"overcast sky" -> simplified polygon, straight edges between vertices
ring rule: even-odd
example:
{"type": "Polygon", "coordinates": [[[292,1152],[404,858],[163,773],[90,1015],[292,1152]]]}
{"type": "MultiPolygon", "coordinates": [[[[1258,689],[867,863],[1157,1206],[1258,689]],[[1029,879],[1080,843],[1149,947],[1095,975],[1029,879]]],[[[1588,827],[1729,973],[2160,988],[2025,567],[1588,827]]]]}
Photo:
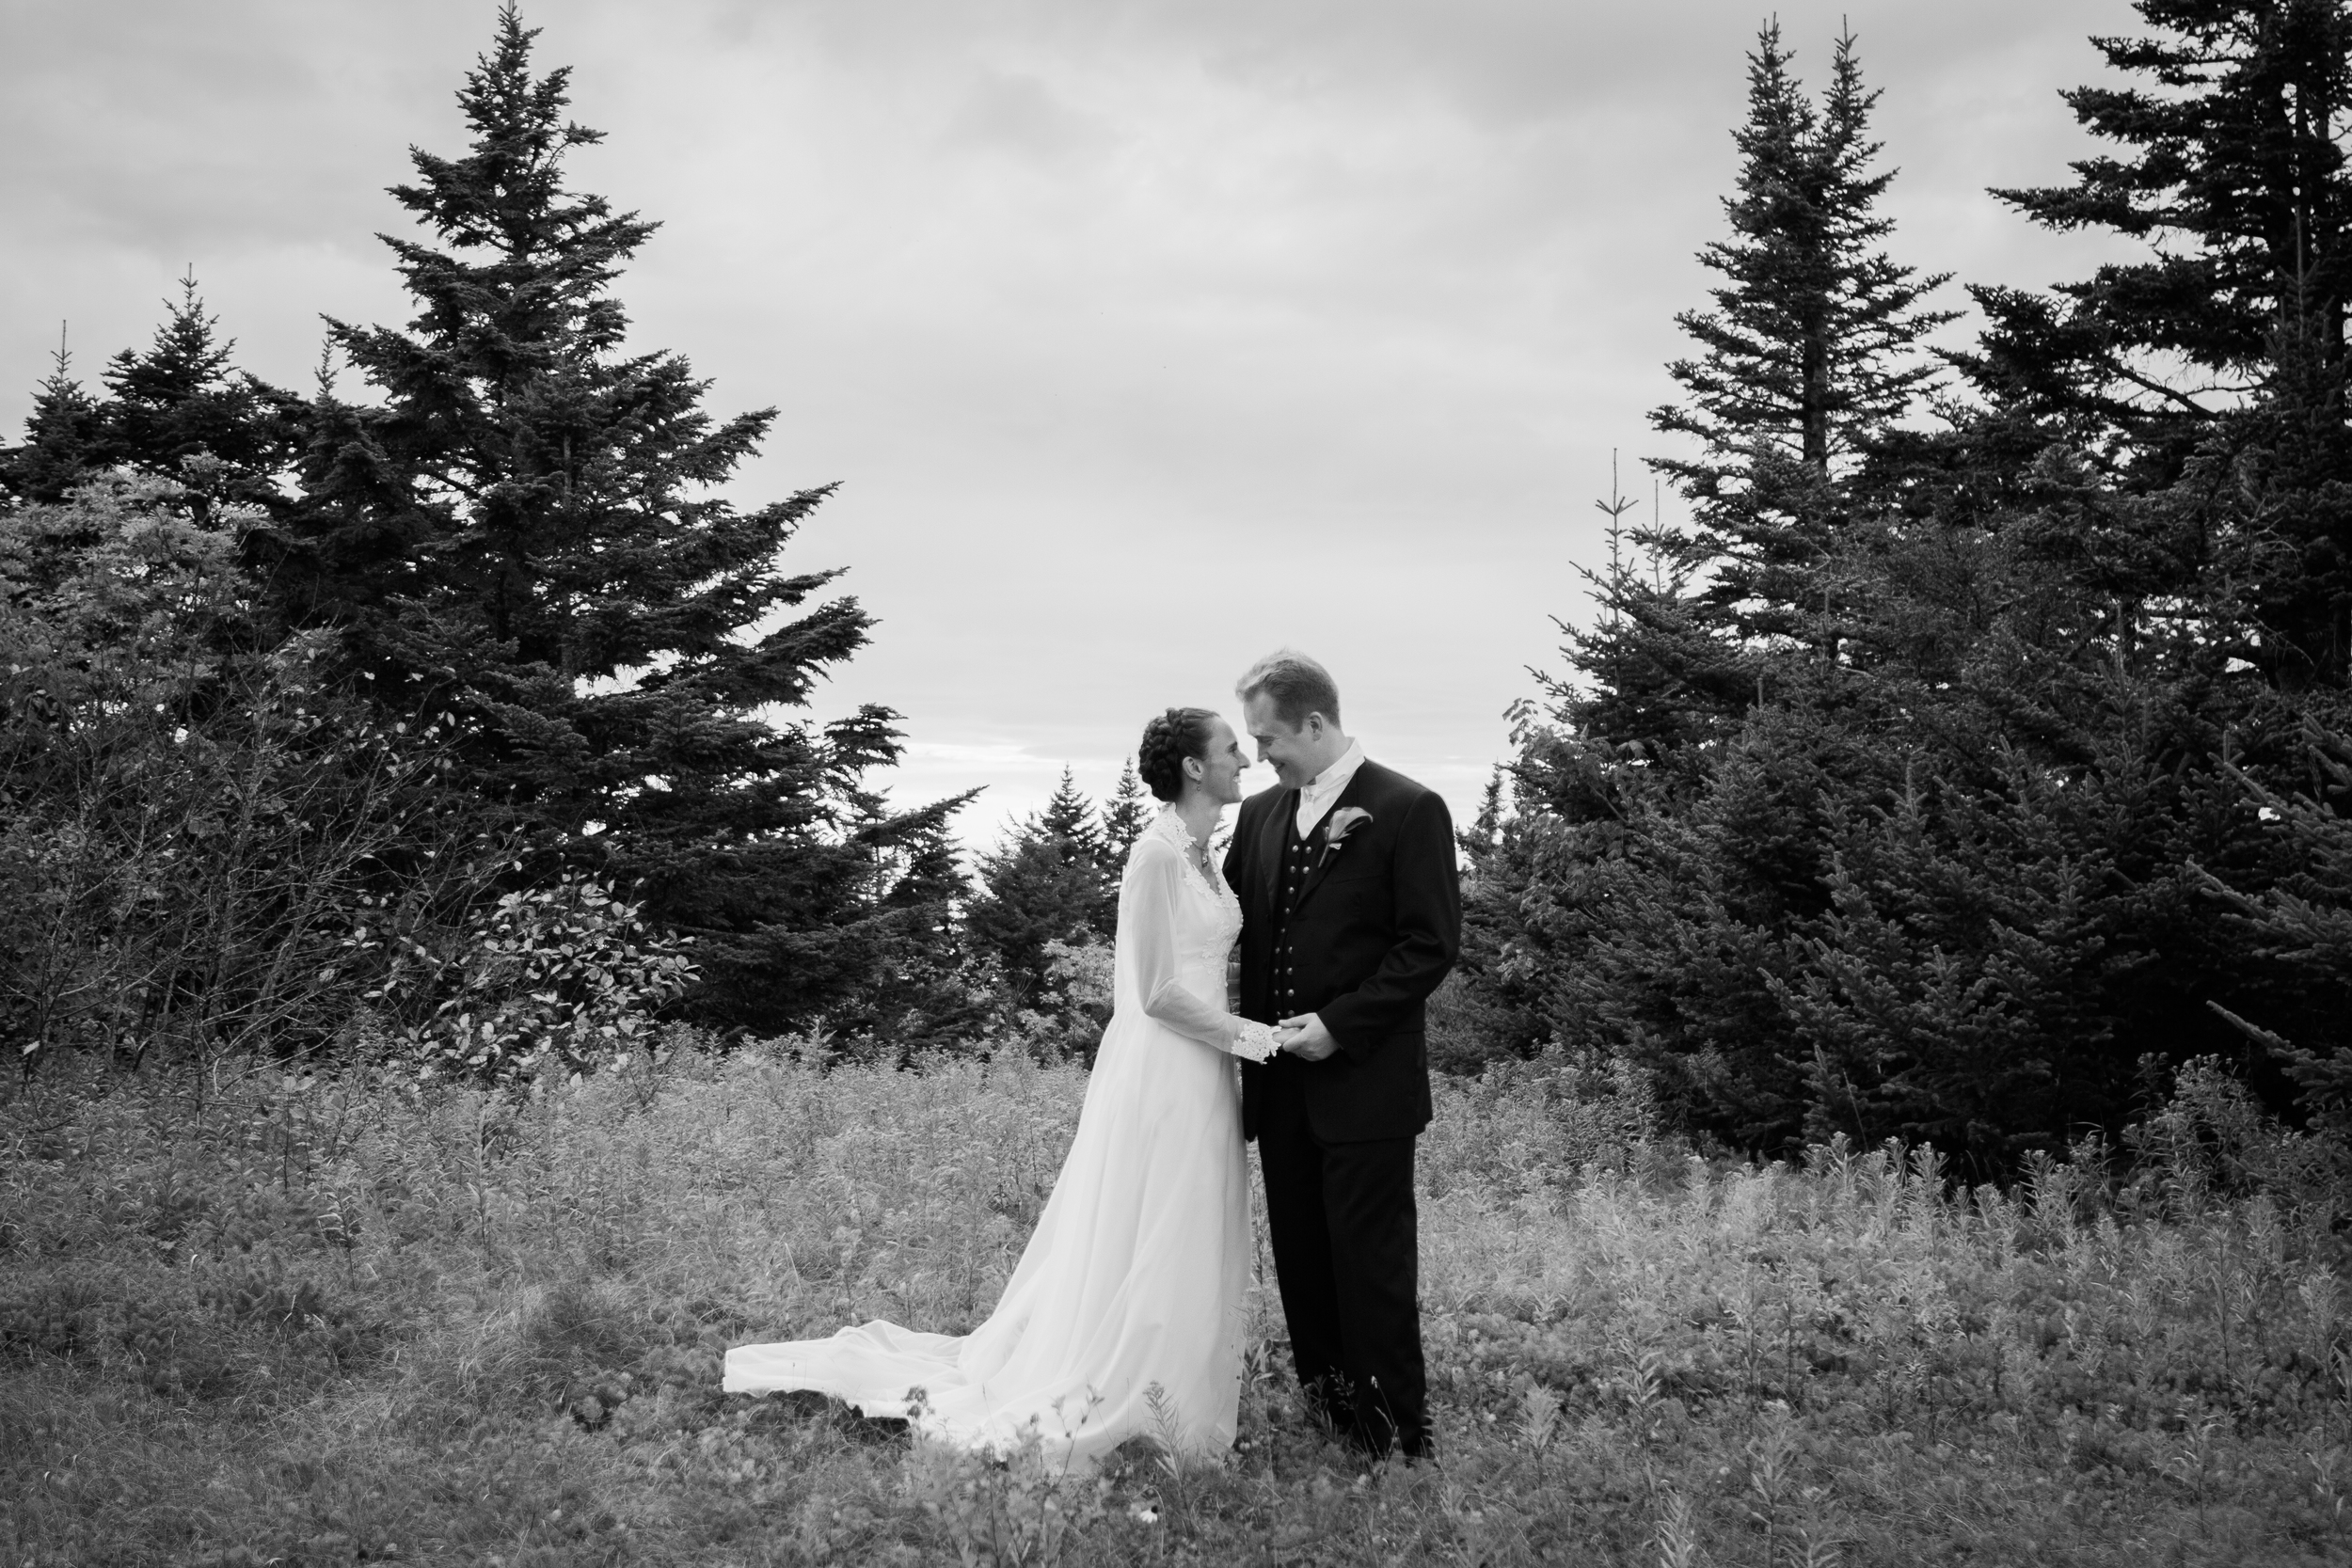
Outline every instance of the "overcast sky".
{"type": "MultiPolygon", "coordinates": [[[[610,138],[574,160],[572,182],[664,223],[621,287],[641,346],[680,350],[711,378],[714,411],[777,405],[776,434],[736,490],[745,502],[842,481],[791,551],[796,569],[832,565],[881,623],[873,645],[823,690],[822,712],[880,701],[904,712],[911,752],[892,788],[907,801],[987,784],[963,831],[979,843],[1042,799],[1066,762],[1090,794],[1106,791],[1145,717],[1169,703],[1231,707],[1232,678],[1260,652],[1291,642],[1326,659],[1370,753],[1441,788],[1463,813],[1507,746],[1502,709],[1557,660],[1553,614],[1580,618],[1613,449],[1646,513],[1647,409],[1671,396],[1676,311],[1705,301],[1694,251],[1719,232],[1757,4],[1466,0],[536,0],[541,64],[573,66],[574,115],[610,138]]],[[[82,373],[151,333],[173,277],[191,262],[247,370],[307,386],[325,314],[392,324],[409,315],[375,232],[403,223],[383,187],[407,177],[406,148],[463,150],[452,90],[491,34],[493,0],[0,0],[0,422],[14,432],[65,319],[82,373]]],[[[2056,89],[2101,76],[2088,35],[2133,30],[2122,0],[1779,5],[1802,73],[1820,86],[1842,15],[1882,101],[1898,259],[1963,280],[2039,285],[2083,271],[2093,243],[2036,233],[1984,187],[2055,182],[2085,146],[2056,89]]]]}

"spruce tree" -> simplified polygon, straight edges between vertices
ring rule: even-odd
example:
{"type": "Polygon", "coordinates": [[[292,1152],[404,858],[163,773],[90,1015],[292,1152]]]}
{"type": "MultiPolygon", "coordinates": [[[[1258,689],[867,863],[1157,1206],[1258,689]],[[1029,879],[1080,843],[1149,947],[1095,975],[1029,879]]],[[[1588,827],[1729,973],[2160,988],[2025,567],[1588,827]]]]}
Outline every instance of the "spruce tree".
{"type": "Polygon", "coordinates": [[[1100,867],[1104,852],[1104,832],[1098,824],[1093,807],[1075,784],[1073,770],[1066,764],[1054,793],[1037,817],[1040,830],[1045,835],[1067,847],[1067,853],[1100,867]]]}
{"type": "Polygon", "coordinates": [[[412,149],[418,180],[391,193],[428,232],[417,239],[385,236],[418,310],[405,330],[329,322],[331,344],[375,391],[375,402],[347,403],[324,385],[312,408],[304,509],[278,577],[292,619],[342,628],[355,677],[397,710],[450,714],[459,736],[457,784],[518,830],[641,891],[650,919],[696,938],[705,982],[690,1007],[710,1020],[767,1029],[801,1026],[883,979],[903,917],[886,876],[898,848],[923,843],[961,801],[880,815],[856,781],[900,754],[896,713],[875,705],[822,727],[772,717],[806,705],[818,678],[865,645],[871,623],[852,598],[812,603],[838,573],[783,571],[779,555],[830,485],[741,513],[713,492],[760,444],[773,409],[716,420],[702,406],[707,387],[678,354],[632,350],[613,281],[658,226],[566,183],[566,160],[602,135],[567,119],[568,71],[533,72],[533,40],[510,4],[457,97],[471,141],[454,159],[412,149]]]}
{"type": "Polygon", "coordinates": [[[38,385],[23,445],[0,451],[0,496],[17,504],[54,503],[63,500],[68,491],[103,466],[105,442],[100,405],[72,375],[70,356],[61,331],[59,348],[54,353],[52,372],[38,385]]]}
{"type": "Polygon", "coordinates": [[[1993,322],[1983,352],[1963,361],[1986,391],[2055,416],[2083,416],[2179,459],[2216,416],[2261,386],[2275,359],[2280,325],[2306,323],[2330,360],[2343,358],[2347,290],[2352,290],[2352,197],[2341,139],[2352,87],[2352,16],[2343,0],[2136,0],[2152,35],[2092,40],[2113,70],[2141,79],[2145,87],[2077,87],[2061,94],[2081,124],[2119,151],[2074,162],[2072,184],[1994,191],[2045,229],[2104,230],[2148,242],[2150,256],[2106,265],[2047,294],[1987,288],[1971,290],[1993,322]]]}
{"type": "Polygon", "coordinates": [[[2095,455],[2125,493],[2153,499],[2091,544],[2109,555],[2163,553],[2171,568],[2120,601],[2118,640],[2132,639],[2132,600],[2199,603],[2204,647],[2190,650],[2202,676],[2241,659],[2273,686],[2342,688],[2352,675],[2352,440],[2346,437],[2347,324],[2352,304],[2352,189],[2343,142],[2352,113],[2352,8],[2340,0],[2138,0],[2148,36],[2094,40],[2110,65],[2141,85],[2077,87],[2063,95],[2080,122],[2117,150],[2074,163],[2073,183],[1996,192],[2047,229],[2104,230],[2146,243],[2148,254],[2042,293],[1976,290],[1992,324],[1979,351],[1960,362],[1994,410],[2044,440],[2066,440],[2095,455]]]}
{"type": "MultiPolygon", "coordinates": [[[[1803,606],[1778,626],[1649,572],[1597,571],[1604,610],[1569,649],[1591,691],[1564,681],[1525,707],[1511,815],[1477,833],[1466,892],[1464,984],[1490,1018],[1520,1007],[1535,1033],[1645,1069],[1667,1115],[1756,1151],[1790,1151],[1826,1138],[1930,1140],[1983,1177],[2130,1120],[2151,1068],[2257,1045],[2281,1057],[2252,1075],[2283,1106],[2296,1075],[2325,1115],[2342,1090],[2342,972],[2325,903],[2346,746],[2296,738],[2340,729],[2351,488],[2331,224],[2340,7],[2151,3],[2139,8],[2164,37],[2103,44],[2147,92],[2073,94],[2131,153],[2078,165],[2079,186],[2026,202],[2045,221],[2141,234],[2153,255],[2050,295],[1990,296],[1994,325],[1961,366],[1985,401],[1926,431],[1858,424],[1852,457],[1820,466],[1786,398],[1796,358],[1725,370],[1722,388],[1783,399],[1767,454],[1815,488],[1780,491],[1817,561],[1789,557],[1789,577],[1837,594],[1834,617],[1803,606]],[[2316,250],[2256,242],[2305,230],[2316,250]]],[[[1712,536],[1739,546],[1756,474],[1728,435],[1709,447],[1729,476],[1715,495],[1694,489],[1693,566],[1712,536]]],[[[1752,129],[1800,121],[1765,49],[1752,129]]]]}
{"type": "Polygon", "coordinates": [[[1937,368],[1920,353],[1922,339],[1953,317],[1921,303],[1947,277],[1919,277],[1880,248],[1893,224],[1876,210],[1896,171],[1874,166],[1882,148],[1867,132],[1879,93],[1865,87],[1851,32],[1837,40],[1829,88],[1818,109],[1805,96],[1774,21],[1761,27],[1749,65],[1748,118],[1733,135],[1740,158],[1734,193],[1723,202],[1731,235],[1701,251],[1699,261],[1724,280],[1710,291],[1714,309],[1683,312],[1676,320],[1702,352],[1669,366],[1685,400],[1652,411],[1654,427],[1697,440],[1698,457],[1656,461],[1696,510],[1696,529],[1679,546],[1686,564],[1712,569],[1697,599],[1706,620],[1745,638],[1806,639],[1822,606],[1818,576],[1842,515],[1840,483],[1887,427],[1903,417],[1932,386],[1937,368]]]}
{"type": "Polygon", "coordinates": [[[110,395],[103,405],[103,458],[183,483],[192,492],[201,512],[227,501],[278,511],[285,502],[279,482],[288,475],[300,452],[302,404],[298,398],[234,368],[234,341],[218,336],[218,317],[207,314],[192,270],[181,279],[181,298],[166,302],[167,315],[147,350],[123,350],[110,361],[103,378],[110,395]]]}
{"type": "Polygon", "coordinates": [[[1005,843],[979,860],[980,893],[966,911],[965,924],[975,945],[993,956],[1022,996],[1035,995],[1049,983],[1047,942],[1080,942],[1110,939],[1116,920],[1117,879],[1104,864],[1107,847],[1088,802],[1067,768],[1046,807],[1021,821],[1005,843]]]}
{"type": "Polygon", "coordinates": [[[1126,760],[1111,795],[1103,807],[1101,830],[1105,869],[1115,878],[1122,871],[1130,850],[1155,815],[1157,804],[1143,790],[1132,757],[1126,760]]]}
{"type": "MultiPolygon", "coordinates": [[[[1591,590],[1597,614],[1583,628],[1558,622],[1566,638],[1563,650],[1572,674],[1565,678],[1537,674],[1553,720],[1634,756],[1664,761],[1720,733],[1727,717],[1747,707],[1757,687],[1761,658],[1742,644],[1690,589],[1695,568],[1690,537],[1666,528],[1655,516],[1645,526],[1628,527],[1626,517],[1639,503],[1621,494],[1613,452],[1611,499],[1594,504],[1609,519],[1604,534],[1610,558],[1600,569],[1580,571],[1591,590]]],[[[1534,712],[1532,705],[1520,713],[1522,732],[1534,712]]]]}
{"type": "MultiPolygon", "coordinates": [[[[898,834],[894,847],[880,858],[875,878],[881,915],[864,927],[870,948],[879,958],[873,981],[834,1006],[825,1016],[828,1028],[864,1052],[888,1051],[905,1061],[922,1050],[967,1047],[985,1037],[1000,1003],[993,974],[977,962],[958,911],[973,892],[963,854],[944,814],[914,830],[898,834]]],[[[880,826],[890,819],[878,801],[866,820],[880,826]]]]}
{"type": "MultiPolygon", "coordinates": [[[[31,502],[59,501],[70,488],[110,467],[124,467],[184,486],[199,518],[223,503],[240,503],[277,515],[288,504],[283,485],[302,447],[301,401],[234,367],[234,341],[218,337],[218,318],[206,312],[192,271],[181,279],[180,298],[166,301],[166,316],[148,348],[117,353],[101,374],[107,395],[95,400],[72,379],[62,343],[52,374],[39,386],[24,446],[0,453],[0,492],[31,502]]],[[[259,538],[247,540],[247,565],[255,565],[259,538]]]]}

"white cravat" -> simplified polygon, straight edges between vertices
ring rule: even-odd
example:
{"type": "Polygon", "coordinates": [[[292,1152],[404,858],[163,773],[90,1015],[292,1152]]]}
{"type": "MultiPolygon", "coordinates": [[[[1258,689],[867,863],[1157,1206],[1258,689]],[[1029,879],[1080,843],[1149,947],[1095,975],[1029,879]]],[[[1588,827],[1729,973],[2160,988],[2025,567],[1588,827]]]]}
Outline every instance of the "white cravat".
{"type": "Polygon", "coordinates": [[[1301,787],[1296,818],[1297,832],[1302,839],[1306,838],[1333,804],[1366,760],[1360,742],[1352,740],[1347,752],[1339,759],[1301,787]]]}

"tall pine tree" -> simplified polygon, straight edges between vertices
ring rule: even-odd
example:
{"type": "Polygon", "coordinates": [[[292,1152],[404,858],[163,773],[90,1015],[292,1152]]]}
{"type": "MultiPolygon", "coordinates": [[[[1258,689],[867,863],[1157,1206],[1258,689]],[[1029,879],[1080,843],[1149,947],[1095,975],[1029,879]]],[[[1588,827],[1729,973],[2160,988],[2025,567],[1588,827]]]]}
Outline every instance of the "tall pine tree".
{"type": "Polygon", "coordinates": [[[1687,399],[1656,421],[1700,442],[1697,457],[1666,466],[1694,515],[1689,530],[1625,529],[1626,498],[1602,502],[1620,547],[1597,581],[1601,612],[1566,649],[1575,674],[1523,709],[1512,816],[1480,835],[1466,903],[1463,1018],[1505,1050],[1548,1036],[1643,1068],[1671,1113],[1752,1148],[1777,1148],[1828,1135],[1932,1137],[1997,1168],[2024,1147],[2061,1140],[2070,1120],[2110,1120],[2118,1102],[2108,1037],[2081,1024],[2109,974],[2096,968],[2110,907],[2085,915],[2076,889],[2096,883],[2106,845],[2050,827],[2074,798],[2042,783],[2051,755],[2081,738],[2052,699],[2074,697],[2071,667],[2021,682],[2019,641],[2075,629],[2036,621],[2037,599],[1995,628],[1948,616],[1985,598],[2019,603],[1997,562],[1946,550],[1941,515],[1912,526],[1919,443],[1899,426],[1933,381],[1923,338],[1947,317],[1925,307],[1932,286],[1889,259],[1870,110],[1851,36],[1840,40],[1832,87],[1816,106],[1797,85],[1776,30],[1766,28],[1753,55],[1730,237],[1706,258],[1724,277],[1711,309],[1681,318],[1704,352],[1673,368],[1687,399]],[[1944,808],[2019,786],[2039,790],[2011,813],[1944,808]],[[1923,654],[1946,666],[1913,677],[1923,654]]]}
{"type": "Polygon", "coordinates": [[[510,4],[457,97],[471,140],[455,159],[412,150],[418,180],[391,193],[428,232],[421,239],[385,236],[419,311],[405,330],[330,322],[330,341],[375,391],[376,402],[348,403],[321,388],[305,469],[308,502],[279,576],[292,619],[343,628],[355,674],[394,708],[453,716],[462,770],[458,780],[504,821],[642,891],[650,918],[697,938],[706,981],[691,1006],[710,1020],[771,1029],[802,1025],[884,979],[905,914],[882,875],[901,847],[921,847],[960,800],[893,816],[874,814],[856,781],[900,753],[896,713],[873,705],[822,727],[774,717],[808,703],[817,680],[865,644],[871,623],[852,598],[810,603],[838,573],[782,571],[778,557],[830,485],[744,513],[712,493],[758,447],[772,409],[715,420],[702,406],[707,387],[678,354],[631,351],[613,281],[658,226],[566,184],[566,160],[602,135],[567,119],[568,71],[533,72],[533,39],[510,4]]]}
{"type": "Polygon", "coordinates": [[[1695,530],[1677,547],[1685,564],[1711,570],[1695,605],[1704,621],[1741,638],[1816,639],[1823,604],[1820,573],[1844,513],[1840,483],[1881,435],[1931,387],[1937,369],[1920,351],[1924,338],[1953,316],[1924,308],[1924,297],[1946,280],[1895,263],[1881,246],[1893,226],[1876,208],[1895,171],[1875,166],[1882,147],[1868,135],[1878,92],[1865,88],[1851,32],[1836,41],[1830,87],[1818,109],[1805,96],[1774,21],[1763,26],[1748,60],[1748,118],[1733,135],[1740,158],[1734,194],[1723,201],[1731,234],[1700,252],[1701,263],[1722,277],[1711,309],[1686,311],[1676,319],[1702,352],[1668,367],[1685,399],[1652,411],[1654,427],[1697,440],[1698,456],[1657,461],[1695,510],[1695,530]]]}

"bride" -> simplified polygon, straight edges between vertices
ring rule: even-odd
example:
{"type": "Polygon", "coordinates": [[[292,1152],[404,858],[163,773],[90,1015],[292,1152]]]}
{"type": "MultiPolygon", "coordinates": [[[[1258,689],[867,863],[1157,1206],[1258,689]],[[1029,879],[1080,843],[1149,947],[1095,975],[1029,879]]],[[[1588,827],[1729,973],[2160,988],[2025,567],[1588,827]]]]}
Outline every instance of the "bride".
{"type": "Polygon", "coordinates": [[[1225,1010],[1227,960],[1242,921],[1238,903],[1209,858],[1207,843],[1224,807],[1241,800],[1239,775],[1248,765],[1231,726],[1204,708],[1172,708],[1145,726],[1137,771],[1164,807],[1129,853],[1118,906],[1115,1010],[1101,1043],[1073,1141],[1029,1243],[989,1320],[961,1338],[875,1321],[823,1339],[735,1347],[727,1353],[723,1386],[727,1392],[820,1391],[871,1415],[908,1418],[924,1437],[1002,1453],[1034,1432],[1049,1459],[1082,1471],[1130,1437],[1145,1434],[1192,1451],[1226,1449],[1235,1435],[1251,1237],[1237,1082],[1228,1055],[1263,1061],[1278,1048],[1271,1029],[1225,1010]]]}

